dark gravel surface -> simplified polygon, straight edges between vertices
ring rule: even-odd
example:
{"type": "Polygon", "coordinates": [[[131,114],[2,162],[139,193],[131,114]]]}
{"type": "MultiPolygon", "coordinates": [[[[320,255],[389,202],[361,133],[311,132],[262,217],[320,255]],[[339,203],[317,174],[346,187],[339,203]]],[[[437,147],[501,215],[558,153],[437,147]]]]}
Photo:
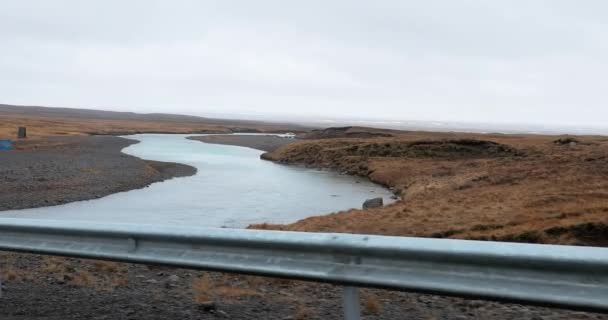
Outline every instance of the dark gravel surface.
{"type": "Polygon", "coordinates": [[[252,148],[268,152],[272,152],[282,146],[295,142],[296,140],[292,138],[285,138],[276,136],[254,135],[210,135],[208,136],[198,136],[188,137],[188,139],[200,141],[207,143],[239,146],[252,148]]]}
{"type": "MultiPolygon", "coordinates": [[[[48,320],[81,319],[274,319],[286,320],[319,319],[341,319],[341,288],[330,285],[258,277],[221,274],[161,267],[51,257],[25,254],[5,253],[0,252],[0,273],[5,283],[3,295],[0,299],[0,319],[43,319],[48,320]]],[[[508,319],[525,320],[558,319],[562,320],[587,319],[608,319],[607,315],[578,312],[564,310],[415,294],[363,289],[361,295],[363,319],[404,319],[421,320],[508,319]]]]}
{"type": "Polygon", "coordinates": [[[56,205],[74,201],[98,198],[114,193],[144,187],[154,182],[165,180],[173,177],[193,175],[197,169],[186,165],[142,160],[138,158],[121,153],[122,149],[138,141],[108,136],[75,136],[73,137],[56,137],[40,140],[19,142],[15,151],[0,151],[0,210],[17,209],[56,205]]]}

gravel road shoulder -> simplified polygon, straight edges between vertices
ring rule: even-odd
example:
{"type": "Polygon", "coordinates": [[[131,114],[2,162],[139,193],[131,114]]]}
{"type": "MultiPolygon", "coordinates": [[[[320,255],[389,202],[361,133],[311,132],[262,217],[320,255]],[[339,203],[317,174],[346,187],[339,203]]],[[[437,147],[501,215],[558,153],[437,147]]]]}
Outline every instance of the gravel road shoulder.
{"type": "MultiPolygon", "coordinates": [[[[187,270],[163,267],[62,258],[27,254],[5,253],[0,252],[0,274],[3,278],[5,291],[0,301],[0,319],[22,320],[29,319],[61,320],[92,319],[180,319],[187,320],[210,319],[265,319],[288,320],[321,319],[341,319],[341,287],[297,281],[187,270]]],[[[557,320],[589,319],[606,320],[608,315],[482,301],[379,290],[361,289],[362,319],[463,320],[467,319],[526,320],[552,319],[557,320]]]]}

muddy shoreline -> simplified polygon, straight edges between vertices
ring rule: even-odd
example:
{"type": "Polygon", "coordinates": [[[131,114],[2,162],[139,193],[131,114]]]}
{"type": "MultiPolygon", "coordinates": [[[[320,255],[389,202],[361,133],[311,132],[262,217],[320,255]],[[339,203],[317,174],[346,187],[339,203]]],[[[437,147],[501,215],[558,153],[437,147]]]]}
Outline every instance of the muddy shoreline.
{"type": "Polygon", "coordinates": [[[0,211],[57,205],[77,201],[95,199],[119,192],[143,188],[153,183],[173,178],[194,175],[197,169],[186,165],[144,160],[122,153],[122,149],[139,141],[111,136],[71,136],[69,137],[53,137],[37,140],[20,141],[16,146],[16,151],[0,152],[0,211]]]}

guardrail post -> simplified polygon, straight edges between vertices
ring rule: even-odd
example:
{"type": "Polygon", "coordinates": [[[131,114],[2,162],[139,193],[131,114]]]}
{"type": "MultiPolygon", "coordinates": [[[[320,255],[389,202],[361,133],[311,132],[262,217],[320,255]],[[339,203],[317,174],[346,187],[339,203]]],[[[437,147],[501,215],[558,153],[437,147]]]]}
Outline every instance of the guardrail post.
{"type": "Polygon", "coordinates": [[[345,286],[343,289],[343,306],[344,320],[360,320],[360,312],[359,297],[358,288],[351,286],[345,286]]]}

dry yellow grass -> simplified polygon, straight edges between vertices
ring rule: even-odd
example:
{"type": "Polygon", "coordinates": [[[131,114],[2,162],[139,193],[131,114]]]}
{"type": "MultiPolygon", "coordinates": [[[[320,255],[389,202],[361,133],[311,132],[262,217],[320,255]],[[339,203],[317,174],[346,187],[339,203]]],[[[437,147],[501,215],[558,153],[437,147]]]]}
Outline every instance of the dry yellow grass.
{"type": "Polygon", "coordinates": [[[215,287],[211,279],[208,274],[205,274],[201,277],[195,278],[192,283],[192,293],[195,304],[199,304],[204,303],[216,300],[214,290],[215,287]]]}
{"type": "Polygon", "coordinates": [[[80,271],[72,278],[72,282],[74,285],[88,287],[92,285],[94,280],[92,279],[95,277],[88,272],[86,271],[80,271]]]}
{"type": "MultiPolygon", "coordinates": [[[[42,256],[40,266],[36,271],[46,275],[46,277],[52,278],[59,282],[63,282],[70,285],[96,288],[98,290],[111,291],[118,287],[124,287],[128,285],[127,269],[127,265],[122,263],[82,259],[73,259],[60,257],[46,256],[42,256]]],[[[33,274],[28,270],[22,270],[26,274],[33,274]]]]}
{"type": "Polygon", "coordinates": [[[303,320],[312,319],[314,318],[314,314],[311,309],[307,308],[307,307],[302,305],[298,305],[295,312],[294,317],[295,320],[303,320]]]}
{"type": "Polygon", "coordinates": [[[353,210],[305,219],[293,224],[282,226],[258,225],[253,228],[304,231],[345,232],[408,236],[440,237],[608,246],[608,138],[595,136],[575,137],[580,142],[572,144],[554,142],[560,137],[532,135],[493,135],[441,133],[403,132],[389,138],[312,140],[289,145],[264,156],[268,159],[285,163],[298,163],[318,167],[327,167],[368,177],[374,181],[394,188],[402,194],[402,200],[383,208],[368,210],[353,210]],[[478,140],[490,141],[497,144],[476,144],[478,140]]]}
{"type": "Polygon", "coordinates": [[[227,300],[244,297],[259,296],[260,293],[252,289],[246,288],[242,288],[236,287],[232,285],[224,285],[216,287],[216,291],[217,296],[222,298],[223,300],[227,300]]]}
{"type": "Polygon", "coordinates": [[[91,264],[95,272],[105,272],[114,273],[118,271],[120,266],[118,263],[106,261],[93,261],[91,264]]]}
{"type": "Polygon", "coordinates": [[[368,294],[364,299],[363,308],[364,306],[364,312],[367,314],[378,314],[382,311],[380,302],[377,297],[372,294],[368,294]]]}
{"type": "Polygon", "coordinates": [[[225,126],[213,125],[207,125],[199,123],[151,121],[115,120],[90,119],[51,118],[2,114],[2,121],[0,124],[0,137],[11,138],[16,137],[18,126],[26,126],[28,130],[28,137],[35,138],[63,135],[86,135],[90,133],[102,134],[119,133],[156,132],[189,133],[198,132],[206,130],[212,131],[229,132],[225,126]]]}
{"type": "Polygon", "coordinates": [[[110,279],[110,286],[112,289],[117,288],[121,288],[128,287],[129,283],[129,279],[125,276],[117,276],[119,277],[114,277],[110,279]]]}
{"type": "Polygon", "coordinates": [[[22,278],[21,277],[17,270],[12,269],[5,269],[0,272],[0,279],[4,281],[18,281],[22,278]]]}
{"type": "Polygon", "coordinates": [[[216,301],[217,300],[228,301],[244,297],[258,296],[262,295],[257,290],[258,286],[268,280],[260,277],[238,276],[223,274],[218,278],[212,278],[209,273],[205,273],[193,279],[191,287],[192,289],[192,296],[195,304],[203,304],[216,301]]]}

